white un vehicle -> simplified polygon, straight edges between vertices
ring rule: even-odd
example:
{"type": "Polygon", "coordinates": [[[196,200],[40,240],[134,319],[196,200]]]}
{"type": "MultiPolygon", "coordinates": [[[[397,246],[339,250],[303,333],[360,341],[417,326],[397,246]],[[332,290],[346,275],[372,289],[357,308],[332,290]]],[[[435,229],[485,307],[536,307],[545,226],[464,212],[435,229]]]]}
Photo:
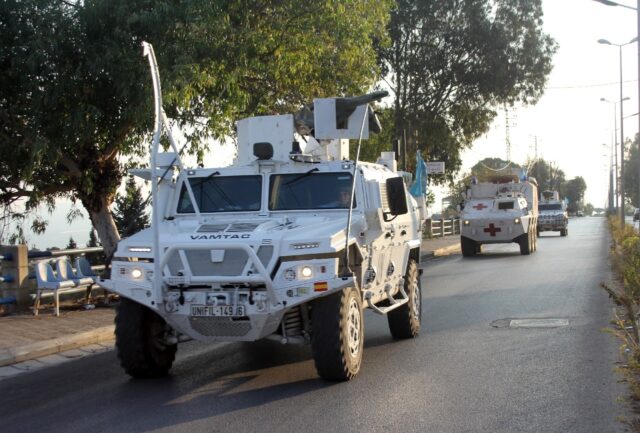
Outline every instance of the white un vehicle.
{"type": "Polygon", "coordinates": [[[557,191],[543,191],[538,205],[539,215],[537,227],[537,233],[539,237],[541,232],[548,231],[557,231],[563,237],[568,235],[568,216],[565,203],[562,199],[561,201],[557,191]]]}
{"type": "Polygon", "coordinates": [[[295,115],[254,117],[238,121],[238,155],[234,165],[224,168],[184,168],[167,125],[162,107],[157,68],[151,45],[144,45],[152,68],[156,100],[156,127],[149,168],[133,170],[135,174],[152,182],[153,210],[152,227],[120,241],[113,259],[110,279],[101,280],[101,286],[122,295],[116,318],[116,348],[123,369],[133,377],[153,377],[166,374],[173,364],[178,342],[193,339],[203,341],[252,341],[268,337],[284,343],[310,343],[318,375],[328,380],[349,380],[359,372],[363,355],[364,329],[363,308],[386,315],[391,333],[396,339],[417,337],[421,324],[420,250],[421,221],[417,206],[394,167],[394,154],[390,152],[377,164],[348,160],[348,138],[365,137],[380,127],[368,102],[384,97],[385,91],[356,98],[318,99],[295,115]],[[158,146],[161,131],[166,131],[174,152],[160,152],[158,146]]]}
{"type": "Polygon", "coordinates": [[[537,196],[537,183],[533,177],[521,182],[517,176],[498,178],[493,182],[473,183],[466,192],[464,207],[460,213],[461,225],[461,249],[464,257],[469,257],[481,252],[482,244],[507,243],[518,243],[522,255],[527,255],[537,250],[537,238],[536,231],[538,215],[537,196]]]}

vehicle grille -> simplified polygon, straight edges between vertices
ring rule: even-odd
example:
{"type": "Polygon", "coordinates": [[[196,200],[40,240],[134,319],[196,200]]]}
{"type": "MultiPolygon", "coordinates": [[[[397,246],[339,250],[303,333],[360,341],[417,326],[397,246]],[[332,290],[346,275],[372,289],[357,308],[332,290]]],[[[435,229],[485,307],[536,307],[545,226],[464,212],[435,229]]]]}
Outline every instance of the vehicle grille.
{"type": "MultiPolygon", "coordinates": [[[[186,249],[184,252],[193,276],[241,276],[245,270],[251,270],[245,268],[249,259],[248,255],[245,251],[231,249],[225,250],[224,257],[222,262],[211,262],[211,250],[190,250],[186,249]]],[[[167,263],[171,275],[178,275],[178,272],[185,270],[185,266],[183,264],[178,251],[174,251],[169,259],[167,263]]],[[[257,251],[257,255],[262,264],[266,267],[273,256],[274,246],[260,246],[257,251]]]]}
{"type": "Polygon", "coordinates": [[[260,224],[254,223],[233,223],[235,224],[231,224],[227,230],[227,232],[251,232],[255,230],[259,225],[260,224]]]}
{"type": "Polygon", "coordinates": [[[228,224],[203,224],[198,228],[197,232],[208,233],[212,233],[221,232],[225,230],[227,228],[228,224]]]}
{"type": "MultiPolygon", "coordinates": [[[[195,276],[207,276],[211,275],[230,276],[236,276],[241,275],[248,259],[247,252],[240,250],[229,250],[225,251],[223,262],[211,262],[211,250],[185,250],[185,255],[192,273],[195,276]]],[[[177,275],[179,271],[183,270],[184,268],[178,251],[174,251],[169,259],[167,264],[172,275],[177,275]]]]}
{"type": "Polygon", "coordinates": [[[229,317],[189,317],[189,321],[192,328],[201,335],[215,337],[242,337],[249,333],[251,329],[251,322],[248,320],[234,320],[229,317]]]}

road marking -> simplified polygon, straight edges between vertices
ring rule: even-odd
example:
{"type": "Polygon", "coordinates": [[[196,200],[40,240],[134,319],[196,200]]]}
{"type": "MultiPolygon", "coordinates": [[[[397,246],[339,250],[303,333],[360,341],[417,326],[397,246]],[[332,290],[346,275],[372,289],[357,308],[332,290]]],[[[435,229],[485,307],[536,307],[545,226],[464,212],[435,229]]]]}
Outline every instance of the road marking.
{"type": "Polygon", "coordinates": [[[570,325],[568,319],[548,318],[545,319],[512,319],[509,323],[509,327],[514,328],[552,328],[566,326],[570,325]]]}

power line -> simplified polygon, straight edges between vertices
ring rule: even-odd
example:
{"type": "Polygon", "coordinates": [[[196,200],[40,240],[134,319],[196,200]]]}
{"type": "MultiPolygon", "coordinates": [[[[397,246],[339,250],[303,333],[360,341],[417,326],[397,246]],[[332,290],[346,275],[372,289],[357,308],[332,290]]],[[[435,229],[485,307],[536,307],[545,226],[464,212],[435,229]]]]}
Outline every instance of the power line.
{"type": "MultiPolygon", "coordinates": [[[[551,90],[574,89],[585,88],[602,87],[614,85],[618,86],[621,83],[619,82],[600,83],[596,84],[590,84],[571,86],[552,86],[544,88],[547,90],[551,90]]],[[[622,83],[636,83],[639,81],[636,79],[634,80],[626,80],[622,83]]]]}

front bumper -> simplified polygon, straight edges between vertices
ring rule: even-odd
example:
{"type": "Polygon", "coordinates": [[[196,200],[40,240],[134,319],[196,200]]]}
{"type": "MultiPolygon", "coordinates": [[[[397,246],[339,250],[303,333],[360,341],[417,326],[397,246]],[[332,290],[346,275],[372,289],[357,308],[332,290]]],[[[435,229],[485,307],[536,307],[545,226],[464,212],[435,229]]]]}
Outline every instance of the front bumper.
{"type": "Polygon", "coordinates": [[[512,220],[486,220],[469,220],[469,224],[461,226],[461,236],[471,239],[477,242],[485,244],[496,243],[510,243],[523,234],[528,232],[527,227],[528,222],[526,221],[515,224],[512,220]]]}
{"type": "MultiPolygon", "coordinates": [[[[177,245],[167,249],[160,263],[163,271],[159,282],[154,276],[154,264],[149,262],[114,261],[112,267],[112,279],[98,281],[100,286],[151,308],[164,318],[175,330],[194,339],[204,341],[253,341],[275,332],[287,311],[299,305],[355,285],[354,277],[337,277],[338,258],[283,262],[272,278],[254,251],[249,247],[233,245],[229,250],[240,250],[246,252],[247,262],[241,266],[239,275],[229,275],[229,266],[211,266],[212,248],[177,245]],[[314,270],[313,277],[306,280],[284,277],[285,270],[295,275],[295,270],[300,262],[314,270]],[[205,251],[210,263],[189,262],[190,252],[200,250],[205,251]],[[233,317],[216,310],[218,306],[233,308],[233,317]],[[203,273],[208,269],[218,269],[223,275],[208,275],[203,273]],[[174,264],[168,259],[175,253],[174,264]]],[[[216,244],[215,251],[222,248],[222,244],[216,244]]]]}

